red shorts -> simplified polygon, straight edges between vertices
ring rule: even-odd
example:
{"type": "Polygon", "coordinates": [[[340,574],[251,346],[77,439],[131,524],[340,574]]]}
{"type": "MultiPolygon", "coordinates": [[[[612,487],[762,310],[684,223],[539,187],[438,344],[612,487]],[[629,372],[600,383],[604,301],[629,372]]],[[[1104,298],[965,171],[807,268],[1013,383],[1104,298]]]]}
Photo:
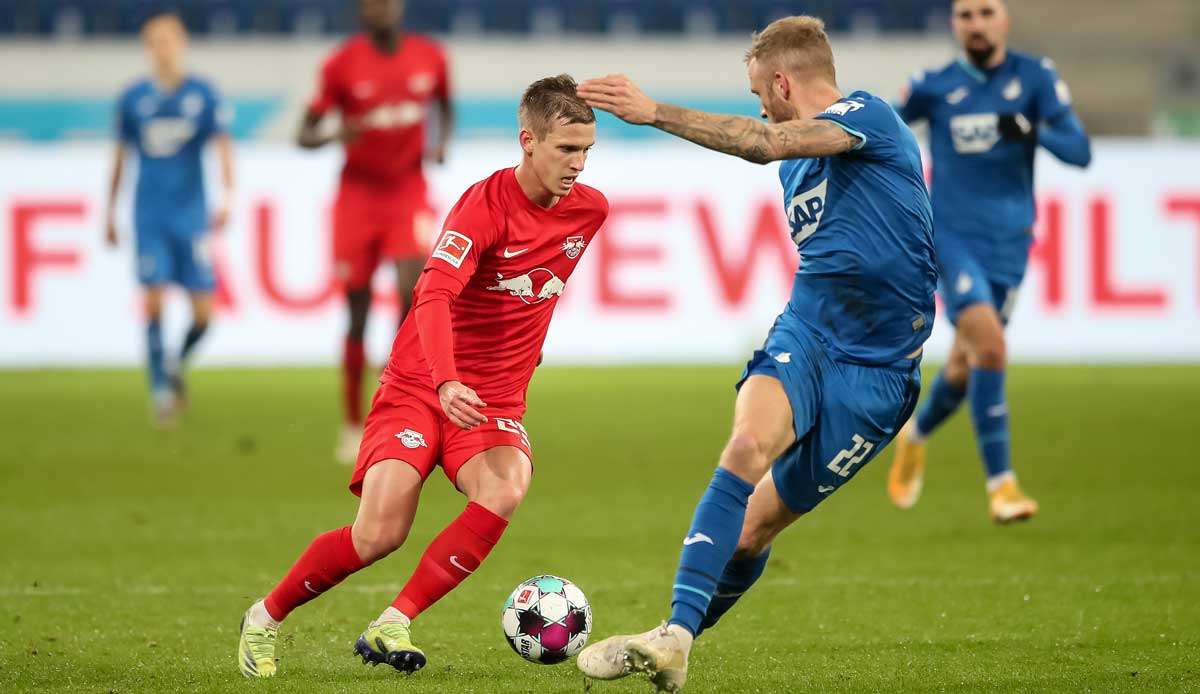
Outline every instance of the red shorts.
{"type": "Polygon", "coordinates": [[[498,446],[512,446],[522,450],[532,463],[533,458],[528,436],[521,422],[521,411],[490,407],[482,410],[489,420],[472,430],[465,430],[452,423],[442,410],[436,394],[430,390],[405,387],[392,383],[383,383],[376,392],[367,418],[355,468],[349,487],[354,494],[361,496],[362,484],[368,469],[377,462],[390,459],[401,460],[411,465],[425,480],[439,463],[449,480],[456,485],[458,471],[466,462],[479,453],[498,446]]]}
{"type": "Polygon", "coordinates": [[[345,288],[360,289],[369,286],[375,269],[383,259],[421,258],[427,255],[434,218],[426,196],[426,183],[421,175],[413,175],[402,184],[384,186],[348,179],[341,180],[334,209],[333,251],[336,275],[345,288]]]}

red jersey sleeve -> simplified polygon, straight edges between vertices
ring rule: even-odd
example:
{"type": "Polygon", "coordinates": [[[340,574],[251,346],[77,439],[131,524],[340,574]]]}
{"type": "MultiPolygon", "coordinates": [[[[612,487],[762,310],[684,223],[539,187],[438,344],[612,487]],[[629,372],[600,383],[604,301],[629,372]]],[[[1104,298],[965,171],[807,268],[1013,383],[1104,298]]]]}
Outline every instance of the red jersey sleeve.
{"type": "Polygon", "coordinates": [[[414,293],[414,319],[417,324],[420,342],[436,388],[451,380],[459,380],[455,362],[451,306],[473,275],[482,254],[492,246],[498,234],[482,186],[476,186],[469,191],[450,212],[440,236],[416,286],[414,293]]]}
{"type": "Polygon", "coordinates": [[[330,57],[321,68],[317,92],[307,106],[309,112],[319,115],[323,115],[333,108],[338,107],[341,102],[340,70],[338,68],[340,52],[330,57]]]}

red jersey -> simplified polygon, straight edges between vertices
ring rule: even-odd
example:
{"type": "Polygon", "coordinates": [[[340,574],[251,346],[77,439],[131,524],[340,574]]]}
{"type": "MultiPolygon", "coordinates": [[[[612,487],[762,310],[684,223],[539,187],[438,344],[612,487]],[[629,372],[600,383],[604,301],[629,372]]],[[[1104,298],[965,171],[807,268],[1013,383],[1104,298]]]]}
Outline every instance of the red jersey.
{"type": "Polygon", "coordinates": [[[525,409],[525,397],[559,297],[582,255],[608,215],[608,202],[598,190],[577,182],[552,208],[542,208],[530,200],[521,189],[512,167],[498,171],[467,190],[448,215],[440,237],[416,287],[413,308],[396,337],[382,381],[434,390],[447,380],[461,380],[491,407],[525,409]],[[422,345],[430,338],[419,329],[426,303],[447,300],[452,332],[453,367],[447,367],[441,355],[426,355],[422,345]]]}
{"type": "Polygon", "coordinates": [[[362,129],[360,135],[346,146],[346,159],[342,174],[344,178],[362,178],[374,183],[389,184],[420,173],[425,144],[425,124],[430,100],[448,100],[449,88],[447,62],[442,49],[431,39],[415,34],[401,34],[395,52],[382,53],[366,35],[359,34],[346,41],[323,65],[318,93],[308,107],[311,112],[323,115],[335,107],[344,119],[358,122],[362,129]]]}

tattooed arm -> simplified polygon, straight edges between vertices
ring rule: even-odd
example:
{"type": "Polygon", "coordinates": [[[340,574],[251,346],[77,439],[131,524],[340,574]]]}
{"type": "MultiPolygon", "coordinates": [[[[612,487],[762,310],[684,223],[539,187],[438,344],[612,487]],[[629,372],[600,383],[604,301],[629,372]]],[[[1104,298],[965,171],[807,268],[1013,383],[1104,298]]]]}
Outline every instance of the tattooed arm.
{"type": "Polygon", "coordinates": [[[654,102],[626,77],[617,75],[587,81],[579,86],[578,93],[592,106],[609,112],[630,123],[646,124],[708,148],[761,164],[784,159],[830,156],[850,150],[859,145],[860,140],[833,123],[825,120],[803,119],[775,124],[771,124],[747,117],[712,114],[687,108],[654,102]]]}
{"type": "Polygon", "coordinates": [[[705,147],[761,164],[787,159],[828,156],[848,151],[858,146],[860,140],[830,121],[811,119],[800,119],[772,125],[749,117],[712,114],[667,104],[658,103],[652,126],[705,147]]]}

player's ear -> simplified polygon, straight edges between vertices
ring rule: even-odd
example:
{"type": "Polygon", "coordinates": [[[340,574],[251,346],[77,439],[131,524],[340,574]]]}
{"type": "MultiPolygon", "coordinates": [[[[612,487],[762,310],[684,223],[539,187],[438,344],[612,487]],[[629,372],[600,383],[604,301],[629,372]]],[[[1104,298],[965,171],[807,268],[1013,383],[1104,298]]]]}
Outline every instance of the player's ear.
{"type": "Polygon", "coordinates": [[[519,140],[524,153],[528,155],[532,155],[536,138],[532,132],[524,128],[519,131],[519,140]]]}
{"type": "Polygon", "coordinates": [[[779,71],[775,71],[773,78],[773,86],[784,101],[788,100],[790,96],[790,91],[791,85],[787,75],[779,71]]]}

